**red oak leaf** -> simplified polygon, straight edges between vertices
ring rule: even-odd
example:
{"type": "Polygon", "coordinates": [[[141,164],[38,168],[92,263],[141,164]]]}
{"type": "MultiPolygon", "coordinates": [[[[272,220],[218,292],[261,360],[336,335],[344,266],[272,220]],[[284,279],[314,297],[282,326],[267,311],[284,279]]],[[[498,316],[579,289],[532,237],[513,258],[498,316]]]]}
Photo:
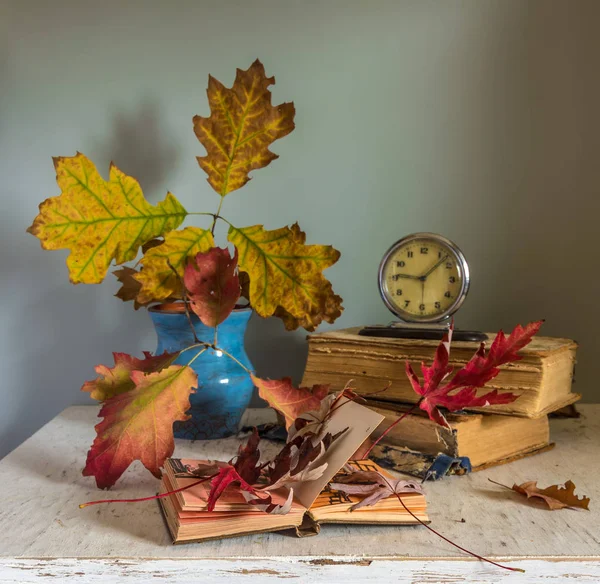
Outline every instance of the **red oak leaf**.
{"type": "Polygon", "coordinates": [[[499,393],[496,389],[478,397],[477,390],[499,374],[499,365],[521,360],[518,351],[527,345],[544,322],[538,321],[529,324],[524,328],[519,324],[507,338],[501,330],[497,335],[487,355],[483,342],[473,358],[446,383],[441,383],[452,373],[452,367],[448,363],[453,324],[444,336],[437,349],[432,365],[428,368],[424,363],[420,366],[423,374],[423,386],[408,361],[406,365],[406,373],[415,392],[422,396],[418,406],[428,413],[431,419],[441,425],[450,427],[438,407],[443,407],[451,411],[455,411],[469,407],[479,407],[495,404],[506,404],[516,400],[518,396],[511,393],[499,393]]]}
{"type": "Polygon", "coordinates": [[[156,372],[171,364],[179,353],[165,353],[153,357],[151,353],[144,351],[144,359],[139,359],[124,353],[113,352],[115,365],[111,368],[104,365],[97,365],[94,370],[100,375],[97,379],[88,381],[83,384],[81,391],[89,392],[91,397],[99,401],[103,401],[133,389],[135,385],[131,378],[131,372],[136,371],[147,373],[156,372]]]}
{"type": "Polygon", "coordinates": [[[191,368],[177,365],[173,365],[158,372],[147,374],[141,371],[133,371],[130,376],[135,388],[107,399],[100,410],[99,417],[105,418],[95,427],[97,435],[87,456],[86,466],[83,472],[84,476],[95,476],[98,488],[110,488],[134,460],[140,460],[144,466],[158,478],[165,460],[173,454],[174,442],[172,426],[175,421],[184,421],[191,417],[184,413],[190,408],[189,397],[197,383],[197,376],[191,368]]]}
{"type": "Polygon", "coordinates": [[[186,266],[184,274],[184,283],[190,299],[192,309],[206,326],[215,327],[224,321],[230,315],[240,296],[241,289],[237,269],[237,249],[232,259],[228,248],[213,247],[207,252],[197,254],[194,261],[186,266]]]}
{"type": "Polygon", "coordinates": [[[327,396],[329,389],[329,385],[314,385],[312,389],[306,388],[295,388],[292,383],[291,378],[287,377],[280,380],[264,380],[253,375],[252,379],[259,391],[259,396],[267,402],[273,408],[282,414],[285,418],[286,428],[290,428],[295,419],[305,412],[311,411],[319,409],[322,400],[327,396]]]}

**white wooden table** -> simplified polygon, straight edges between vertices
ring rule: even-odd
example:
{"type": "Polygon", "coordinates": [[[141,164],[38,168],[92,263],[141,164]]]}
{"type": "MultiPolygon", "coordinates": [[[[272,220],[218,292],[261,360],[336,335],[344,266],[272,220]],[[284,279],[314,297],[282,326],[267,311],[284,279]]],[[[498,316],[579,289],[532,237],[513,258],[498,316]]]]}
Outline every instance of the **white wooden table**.
{"type": "MultiPolygon", "coordinates": [[[[425,485],[433,527],[465,547],[492,558],[527,570],[525,574],[509,572],[465,556],[422,527],[324,526],[319,536],[303,539],[275,533],[173,547],[156,503],[116,504],[78,509],[78,503],[105,497],[107,493],[96,490],[92,479],[81,475],[98,408],[82,406],[68,408],[0,462],[0,583],[37,583],[41,582],[100,583],[122,582],[215,583],[226,582],[259,583],[291,579],[300,582],[354,583],[373,582],[441,583],[470,582],[539,582],[600,583],[600,489],[598,484],[600,461],[600,405],[580,405],[583,418],[552,420],[552,439],[558,443],[554,451],[463,477],[451,477],[425,485]],[[591,496],[591,511],[562,510],[553,512],[527,502],[520,495],[488,483],[487,477],[508,485],[536,479],[542,487],[572,479],[577,486],[577,493],[591,496]]],[[[110,493],[111,497],[138,497],[155,493],[158,482],[138,465],[130,469],[110,493]]],[[[203,458],[227,458],[237,451],[237,438],[210,442],[177,442],[176,455],[203,458]]],[[[250,412],[251,422],[258,423],[265,413],[250,412]]]]}

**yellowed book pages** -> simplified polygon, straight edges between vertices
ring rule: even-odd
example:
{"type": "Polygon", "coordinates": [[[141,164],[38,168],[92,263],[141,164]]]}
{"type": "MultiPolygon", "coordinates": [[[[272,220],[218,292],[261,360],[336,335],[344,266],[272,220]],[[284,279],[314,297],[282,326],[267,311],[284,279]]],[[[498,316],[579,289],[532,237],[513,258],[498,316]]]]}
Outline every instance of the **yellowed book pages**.
{"type": "MultiPolygon", "coordinates": [[[[418,372],[422,361],[431,364],[438,341],[358,336],[359,327],[309,335],[309,353],[302,384],[330,383],[333,391],[341,390],[351,379],[358,394],[367,395],[390,386],[385,392],[378,395],[378,399],[395,402],[415,403],[419,397],[413,390],[405,373],[405,363],[408,359],[418,372]]],[[[493,389],[511,391],[520,397],[514,403],[489,406],[471,410],[529,417],[539,417],[578,400],[580,396],[572,392],[572,381],[577,345],[573,340],[547,337],[535,337],[530,344],[521,351],[522,360],[501,367],[499,375],[488,383],[482,393],[493,389]]],[[[450,363],[456,370],[466,364],[478,348],[478,342],[452,342],[450,363]]],[[[495,334],[490,334],[487,346],[491,345],[495,334]]]]}

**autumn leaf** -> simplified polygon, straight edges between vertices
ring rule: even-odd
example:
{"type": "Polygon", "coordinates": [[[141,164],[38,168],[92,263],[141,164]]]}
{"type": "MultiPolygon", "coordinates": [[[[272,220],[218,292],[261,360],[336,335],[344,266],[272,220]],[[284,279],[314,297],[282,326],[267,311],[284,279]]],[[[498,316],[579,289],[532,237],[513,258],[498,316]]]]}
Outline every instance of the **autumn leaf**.
{"type": "Polygon", "coordinates": [[[98,487],[103,489],[111,487],[135,459],[139,460],[158,479],[161,475],[160,470],[166,459],[172,455],[174,450],[174,442],[172,426],[175,421],[186,421],[190,416],[185,413],[190,407],[189,397],[197,383],[197,376],[190,367],[172,365],[160,371],[148,374],[141,371],[133,371],[130,376],[135,388],[107,399],[104,403],[98,416],[104,419],[96,426],[97,435],[88,453],[86,465],[83,471],[83,476],[94,476],[98,487]]]}
{"type": "Polygon", "coordinates": [[[240,295],[240,285],[237,273],[237,250],[232,259],[228,249],[214,247],[206,253],[198,253],[192,262],[187,265],[184,271],[184,282],[191,304],[192,309],[200,319],[205,326],[214,327],[222,323],[232,312],[240,295]]]}
{"type": "Polygon", "coordinates": [[[229,465],[220,469],[216,477],[211,480],[211,486],[207,503],[207,511],[211,512],[213,511],[218,500],[227,488],[231,485],[239,485],[239,489],[253,493],[255,491],[254,487],[246,482],[238,473],[233,466],[229,465]]]}
{"type": "Polygon", "coordinates": [[[142,246],[142,253],[144,254],[149,250],[155,247],[157,247],[163,244],[164,242],[164,238],[156,238],[147,242],[143,245],[142,246]]]}
{"type": "Polygon", "coordinates": [[[417,493],[424,494],[421,485],[414,481],[408,481],[399,479],[387,478],[375,471],[356,471],[346,475],[339,475],[334,478],[334,482],[330,483],[330,488],[335,491],[340,491],[349,495],[353,495],[363,497],[360,501],[352,506],[349,510],[353,511],[366,506],[370,506],[374,505],[381,500],[394,495],[413,493],[417,493]]]}
{"type": "Polygon", "coordinates": [[[285,418],[286,428],[290,428],[292,424],[302,413],[318,409],[323,399],[327,396],[329,389],[329,385],[314,385],[312,389],[306,388],[295,388],[292,383],[291,378],[287,377],[279,380],[265,380],[257,377],[251,373],[252,380],[259,391],[259,396],[266,401],[273,408],[282,414],[285,418]]]}
{"type": "Polygon", "coordinates": [[[112,261],[122,264],[135,258],[143,244],[179,226],[187,215],[186,211],[172,194],[168,193],[165,200],[154,206],[147,202],[137,181],[126,175],[111,163],[108,182],[101,177],[93,163],[81,153],[73,157],[59,157],[54,159],[58,185],[61,189],[61,195],[44,200],[40,207],[40,212],[27,231],[39,238],[44,249],[71,249],[67,262],[71,283],[95,284],[102,282],[112,261]]]}
{"type": "Polygon", "coordinates": [[[213,511],[216,503],[223,493],[229,486],[238,485],[239,490],[255,493],[256,489],[252,484],[258,479],[261,469],[261,465],[259,464],[260,454],[258,447],[260,439],[255,427],[246,445],[240,445],[237,457],[231,460],[228,465],[220,469],[217,475],[211,481],[207,510],[213,511]]]}
{"type": "Polygon", "coordinates": [[[199,165],[208,175],[208,183],[223,197],[250,181],[249,172],[267,166],[270,162],[279,157],[267,149],[272,142],[289,134],[294,128],[294,118],[295,112],[293,103],[284,103],[274,107],[271,103],[271,93],[268,88],[275,83],[274,78],[265,77],[264,65],[257,59],[246,72],[237,68],[236,79],[230,90],[210,75],[207,93],[211,112],[210,118],[195,116],[193,120],[195,134],[207,151],[206,155],[198,158],[199,165]]]}
{"type": "Polygon", "coordinates": [[[267,493],[267,496],[260,496],[256,493],[252,493],[245,490],[241,492],[247,502],[263,512],[275,515],[283,515],[289,513],[292,506],[294,495],[294,491],[290,487],[286,501],[282,504],[277,504],[273,503],[271,495],[267,493]]]}
{"type": "Polygon", "coordinates": [[[406,372],[413,388],[421,397],[419,407],[428,413],[429,417],[438,424],[449,428],[448,421],[437,407],[443,407],[451,411],[472,407],[479,407],[495,404],[504,404],[513,402],[518,396],[511,393],[499,393],[497,389],[478,396],[477,389],[482,387],[499,373],[498,366],[521,359],[517,352],[528,344],[544,322],[540,321],[528,324],[525,328],[517,326],[507,338],[501,330],[497,335],[487,355],[483,342],[473,358],[446,383],[442,383],[453,372],[449,364],[449,354],[453,328],[453,324],[438,345],[432,366],[420,365],[424,380],[422,386],[409,361],[406,362],[406,372]]]}
{"type": "Polygon", "coordinates": [[[142,304],[136,299],[141,289],[141,284],[135,277],[139,272],[135,269],[128,266],[124,266],[112,272],[113,273],[121,285],[115,296],[125,302],[130,301],[134,301],[134,309],[137,310],[141,307],[150,303],[142,304]]]}
{"type": "Polygon", "coordinates": [[[238,449],[238,454],[233,465],[236,471],[245,481],[251,484],[257,480],[260,473],[261,467],[259,463],[260,457],[260,451],[258,447],[260,440],[258,432],[255,427],[246,445],[241,445],[238,449]]]}
{"type": "Polygon", "coordinates": [[[341,298],[334,294],[330,283],[321,272],[335,263],[339,259],[340,253],[331,246],[317,245],[305,245],[304,235],[296,223],[292,228],[286,227],[271,231],[264,229],[262,225],[241,228],[229,227],[228,238],[238,249],[240,270],[248,274],[250,281],[249,290],[250,302],[257,313],[266,318],[274,314],[283,318],[287,328],[292,329],[302,325],[308,330],[313,330],[323,319],[331,323],[342,314],[341,298]]]}
{"type": "Polygon", "coordinates": [[[91,397],[99,401],[104,401],[110,398],[128,391],[136,386],[130,375],[135,371],[146,373],[156,372],[171,364],[177,358],[178,353],[165,353],[155,356],[148,352],[144,352],[144,359],[138,359],[127,354],[113,352],[114,367],[110,368],[104,365],[97,365],[94,370],[100,375],[97,379],[85,382],[80,391],[89,392],[91,397]]]}
{"type": "MultiPolygon", "coordinates": [[[[537,481],[528,481],[520,485],[514,484],[511,489],[529,498],[533,497],[542,499],[547,505],[550,510],[555,510],[569,507],[570,509],[575,507],[589,510],[590,499],[584,496],[578,497],[574,492],[576,487],[572,481],[568,480],[562,485],[553,485],[544,489],[537,488],[537,481]]],[[[489,479],[492,482],[506,488],[510,488],[489,479]]]]}
{"type": "Polygon", "coordinates": [[[321,323],[324,319],[327,322],[332,323],[340,316],[343,309],[341,305],[343,298],[334,293],[330,282],[326,281],[320,291],[320,296],[324,297],[324,301],[322,310],[307,314],[299,318],[295,317],[282,307],[278,306],[273,315],[279,318],[283,321],[286,330],[296,330],[299,326],[310,332],[314,331],[321,323]]]}
{"type": "Polygon", "coordinates": [[[208,251],[215,245],[211,231],[195,227],[188,227],[182,230],[169,232],[165,236],[165,241],[159,246],[149,249],[141,260],[142,270],[134,277],[142,285],[136,300],[142,304],[164,300],[172,296],[182,297],[181,281],[187,262],[192,260],[199,253],[208,251]],[[173,267],[177,274],[173,272],[173,267]]]}

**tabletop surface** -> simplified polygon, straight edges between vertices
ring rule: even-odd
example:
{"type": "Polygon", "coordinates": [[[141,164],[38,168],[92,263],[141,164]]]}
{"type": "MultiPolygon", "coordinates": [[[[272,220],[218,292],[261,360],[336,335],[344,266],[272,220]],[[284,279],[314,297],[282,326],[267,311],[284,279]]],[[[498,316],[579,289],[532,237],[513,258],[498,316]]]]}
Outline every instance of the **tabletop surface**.
{"type": "MultiPolygon", "coordinates": [[[[151,495],[157,490],[158,482],[137,462],[129,469],[109,493],[97,490],[92,478],[81,476],[87,450],[93,439],[98,407],[76,406],[65,410],[0,462],[0,558],[79,558],[88,560],[108,558],[195,559],[218,558],[337,557],[427,559],[466,558],[463,554],[420,526],[359,526],[325,525],[318,536],[299,539],[283,533],[261,534],[217,541],[173,546],[156,502],[102,505],[79,509],[79,503],[101,498],[132,498],[151,495]]],[[[461,545],[488,557],[509,558],[600,559],[600,523],[597,511],[600,494],[598,471],[600,463],[600,405],[580,405],[580,419],[552,419],[551,438],[557,445],[552,451],[461,477],[456,476],[425,484],[431,526],[461,545]],[[576,493],[591,497],[591,511],[565,509],[550,511],[516,493],[490,483],[488,478],[507,485],[536,479],[541,487],[573,480],[577,487],[576,493]]],[[[216,441],[176,441],[175,456],[226,460],[235,454],[240,440],[235,437],[216,441]]],[[[248,419],[253,423],[263,422],[269,410],[250,410],[248,419]]],[[[268,444],[265,453],[268,457],[278,446],[268,444]]]]}

